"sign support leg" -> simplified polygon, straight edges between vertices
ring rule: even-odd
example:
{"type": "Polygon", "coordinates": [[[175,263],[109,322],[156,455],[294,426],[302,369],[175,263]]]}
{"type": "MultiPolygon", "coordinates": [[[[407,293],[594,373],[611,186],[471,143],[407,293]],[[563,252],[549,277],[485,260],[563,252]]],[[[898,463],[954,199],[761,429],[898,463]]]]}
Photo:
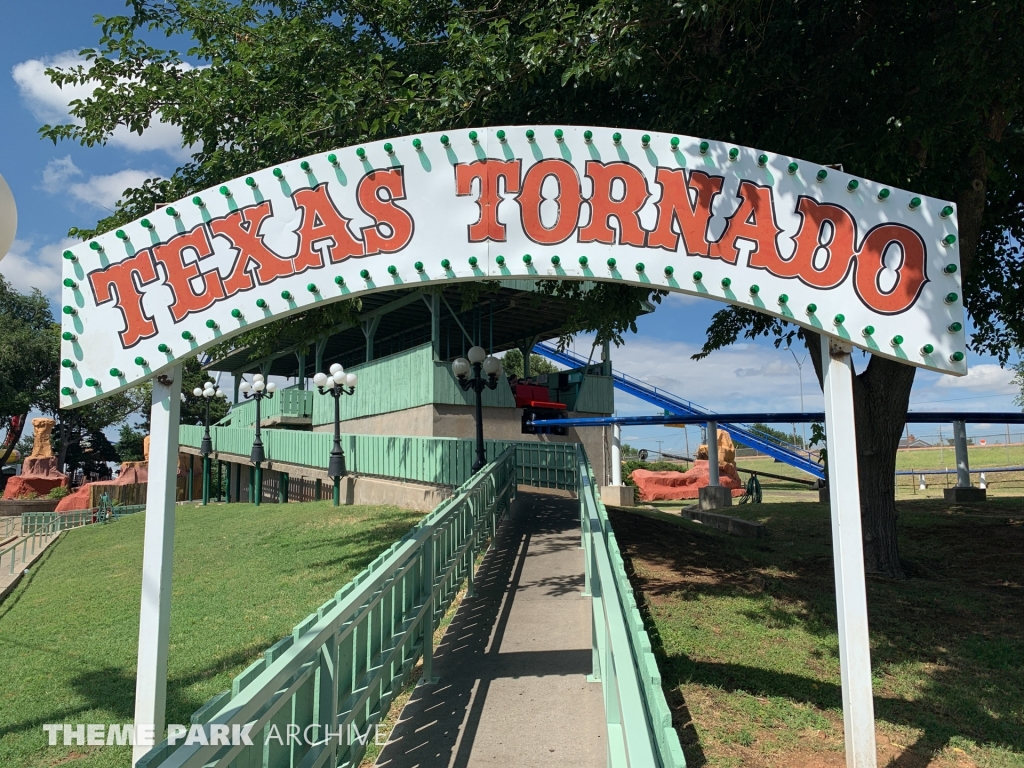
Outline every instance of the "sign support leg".
{"type": "Polygon", "coordinates": [[[136,744],[133,748],[133,765],[152,747],[138,744],[140,729],[152,727],[154,744],[162,740],[165,723],[167,660],[171,598],[171,587],[180,419],[181,366],[176,366],[167,374],[153,380],[151,419],[151,444],[147,493],[135,709],[136,744]]]}
{"type": "Polygon", "coordinates": [[[846,757],[847,768],[876,768],[877,764],[868,623],[854,410],[851,348],[821,336],[823,362],[828,470],[836,592],[846,757]]]}

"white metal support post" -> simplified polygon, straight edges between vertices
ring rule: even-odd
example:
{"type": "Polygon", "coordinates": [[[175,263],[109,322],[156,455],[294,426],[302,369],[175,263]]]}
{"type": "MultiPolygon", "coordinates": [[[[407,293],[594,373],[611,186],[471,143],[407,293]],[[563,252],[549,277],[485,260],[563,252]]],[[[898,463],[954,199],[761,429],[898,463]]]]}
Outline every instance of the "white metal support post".
{"type": "Polygon", "coordinates": [[[829,488],[831,513],[846,754],[846,768],[875,768],[877,764],[867,609],[854,411],[851,348],[821,336],[822,348],[829,488]]]}
{"type": "Polygon", "coordinates": [[[171,599],[171,588],[180,415],[181,367],[177,367],[153,380],[151,419],[151,437],[145,525],[140,622],[135,707],[135,724],[136,744],[133,749],[133,765],[152,747],[138,744],[140,729],[152,728],[153,744],[162,741],[165,722],[167,661],[171,599]]]}
{"type": "Polygon", "coordinates": [[[716,421],[709,421],[707,424],[707,440],[709,479],[709,486],[714,487],[720,485],[719,455],[718,450],[718,430],[716,421]]]}
{"type": "Polygon", "coordinates": [[[955,454],[957,469],[957,487],[963,488],[967,488],[971,487],[968,452],[968,444],[966,430],[966,425],[964,420],[957,420],[953,422],[953,434],[955,454]]]}
{"type": "Polygon", "coordinates": [[[622,486],[621,447],[621,427],[618,423],[612,426],[611,453],[611,486],[622,486]]]}

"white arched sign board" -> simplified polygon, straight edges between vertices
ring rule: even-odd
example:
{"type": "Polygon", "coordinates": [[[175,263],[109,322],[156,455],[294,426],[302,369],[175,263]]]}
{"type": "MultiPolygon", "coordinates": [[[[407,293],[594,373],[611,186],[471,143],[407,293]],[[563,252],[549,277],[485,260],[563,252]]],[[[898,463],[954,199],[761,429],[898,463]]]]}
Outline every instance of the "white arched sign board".
{"type": "Polygon", "coordinates": [[[761,311],[901,362],[957,375],[966,373],[956,214],[951,204],[874,183],[818,165],[719,142],[626,130],[513,126],[407,137],[324,153],[259,171],[175,204],[66,252],[63,327],[62,407],[74,407],[151,378],[208,347],[250,329],[329,302],[373,291],[467,280],[538,278],[606,280],[701,296],[761,311]]]}

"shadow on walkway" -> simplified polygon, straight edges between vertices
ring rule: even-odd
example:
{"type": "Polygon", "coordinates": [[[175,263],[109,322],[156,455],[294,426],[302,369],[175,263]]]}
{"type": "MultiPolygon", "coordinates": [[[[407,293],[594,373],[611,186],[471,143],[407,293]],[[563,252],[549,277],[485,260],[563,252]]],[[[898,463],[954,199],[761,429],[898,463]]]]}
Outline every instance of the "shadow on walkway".
{"type": "Polygon", "coordinates": [[[569,498],[520,490],[509,520],[499,530],[496,541],[476,574],[476,597],[465,597],[434,655],[434,672],[439,682],[417,687],[375,765],[385,768],[463,768],[485,764],[521,768],[532,766],[602,766],[606,764],[606,731],[600,684],[585,682],[591,670],[591,601],[581,596],[584,586],[584,564],[580,541],[578,502],[569,498]]]}

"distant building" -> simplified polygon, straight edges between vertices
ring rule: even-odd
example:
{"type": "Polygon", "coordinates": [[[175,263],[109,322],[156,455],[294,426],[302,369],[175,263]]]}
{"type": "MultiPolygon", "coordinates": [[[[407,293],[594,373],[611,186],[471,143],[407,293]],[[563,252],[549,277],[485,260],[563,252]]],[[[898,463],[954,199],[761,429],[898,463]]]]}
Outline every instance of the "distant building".
{"type": "Polygon", "coordinates": [[[914,436],[913,434],[909,434],[900,440],[899,447],[900,449],[913,448],[923,448],[934,447],[932,444],[914,436]]]}

